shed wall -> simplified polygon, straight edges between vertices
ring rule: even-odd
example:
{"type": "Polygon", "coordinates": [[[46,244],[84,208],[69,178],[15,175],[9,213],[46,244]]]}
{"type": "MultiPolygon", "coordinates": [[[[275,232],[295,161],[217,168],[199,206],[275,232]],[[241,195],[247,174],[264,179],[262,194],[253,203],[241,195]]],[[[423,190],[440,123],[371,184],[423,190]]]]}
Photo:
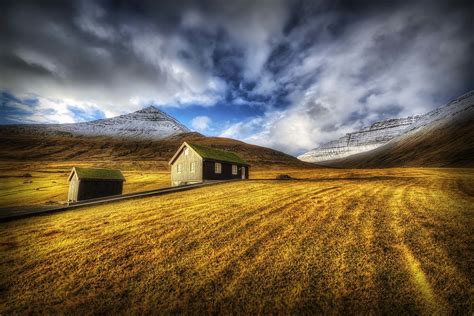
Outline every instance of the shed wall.
{"type": "Polygon", "coordinates": [[[123,188],[123,181],[99,180],[80,180],[78,188],[77,201],[85,200],[90,199],[109,196],[122,194],[123,188]]]}

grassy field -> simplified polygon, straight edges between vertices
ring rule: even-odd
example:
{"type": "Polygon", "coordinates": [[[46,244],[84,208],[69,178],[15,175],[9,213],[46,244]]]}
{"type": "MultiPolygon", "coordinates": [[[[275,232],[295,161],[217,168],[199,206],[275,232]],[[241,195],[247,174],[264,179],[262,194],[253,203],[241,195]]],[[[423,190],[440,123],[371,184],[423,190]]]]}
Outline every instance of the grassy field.
{"type": "MultiPolygon", "coordinates": [[[[126,180],[124,187],[124,193],[129,193],[157,189],[170,186],[170,175],[166,165],[161,161],[124,161],[116,162],[92,161],[86,162],[80,161],[58,162],[12,162],[0,162],[0,214],[2,208],[8,208],[10,213],[12,207],[34,207],[42,205],[60,205],[66,203],[69,186],[67,179],[73,166],[90,167],[116,168],[122,170],[126,180]]],[[[259,167],[251,169],[250,178],[255,179],[273,179],[280,174],[286,174],[301,179],[309,177],[314,179],[345,178],[363,177],[378,174],[373,170],[328,169],[320,170],[285,168],[278,167],[273,169],[259,167]]],[[[399,177],[404,173],[404,169],[392,169],[384,173],[396,173],[399,177]]]]}
{"type": "Polygon", "coordinates": [[[66,203],[69,185],[67,179],[70,172],[73,166],[93,167],[116,168],[121,169],[126,179],[124,186],[124,193],[143,191],[166,187],[170,185],[170,176],[168,171],[162,165],[147,161],[119,162],[80,162],[0,162],[0,209],[6,207],[48,205],[58,205],[66,203]]]}
{"type": "MultiPolygon", "coordinates": [[[[51,313],[139,313],[162,312],[211,313],[215,312],[254,313],[282,312],[299,313],[375,313],[472,314],[474,310],[474,208],[474,171],[467,169],[389,169],[385,170],[331,170],[311,171],[286,170],[290,174],[307,180],[272,181],[262,180],[229,183],[163,196],[126,201],[0,224],[0,314],[51,313]]],[[[281,171],[257,172],[252,175],[256,178],[271,178],[281,171]]]]}
{"type": "MultiPolygon", "coordinates": [[[[3,208],[8,208],[10,213],[12,207],[25,207],[51,205],[61,205],[66,203],[69,186],[67,178],[73,166],[104,168],[114,168],[122,170],[126,180],[123,193],[128,193],[144,191],[162,188],[170,186],[170,173],[165,162],[161,161],[90,161],[86,162],[82,161],[54,162],[50,161],[38,162],[17,162],[8,161],[0,163],[0,214],[3,208]]],[[[256,168],[260,171],[250,173],[252,177],[271,178],[282,172],[300,176],[305,171],[300,169],[285,169],[277,168],[272,171],[256,168]]],[[[325,176],[332,174],[329,169],[325,172],[325,176]]]]}

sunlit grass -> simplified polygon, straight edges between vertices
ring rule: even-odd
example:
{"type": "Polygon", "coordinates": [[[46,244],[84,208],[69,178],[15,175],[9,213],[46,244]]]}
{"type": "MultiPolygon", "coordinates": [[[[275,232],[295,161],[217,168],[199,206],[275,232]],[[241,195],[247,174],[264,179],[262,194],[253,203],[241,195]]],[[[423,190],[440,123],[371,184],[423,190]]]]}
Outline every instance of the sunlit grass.
{"type": "Polygon", "coordinates": [[[53,205],[66,204],[68,189],[69,188],[67,179],[73,165],[74,166],[118,168],[122,170],[126,179],[123,194],[156,189],[169,186],[170,182],[170,176],[168,171],[164,170],[154,170],[152,164],[145,162],[123,162],[119,163],[75,162],[64,163],[56,162],[30,163],[0,163],[0,208],[18,206],[53,205]]]}
{"type": "MultiPolygon", "coordinates": [[[[129,161],[113,162],[99,161],[81,162],[77,161],[61,162],[50,162],[0,162],[0,208],[9,207],[26,207],[42,205],[56,205],[65,204],[67,199],[68,185],[67,179],[72,166],[115,168],[122,170],[126,179],[124,186],[124,194],[129,193],[157,189],[170,186],[170,172],[164,167],[162,162],[146,161],[129,161]],[[28,173],[32,177],[26,176],[28,173]]],[[[278,168],[274,169],[260,166],[251,168],[250,179],[275,179],[277,175],[286,174],[298,179],[321,179],[354,178],[380,175],[380,170],[346,169],[286,169],[278,168]]],[[[416,169],[390,169],[383,172],[383,176],[402,177],[407,174],[412,177],[416,169]]],[[[428,172],[429,176],[433,176],[428,169],[418,169],[415,174],[420,177],[428,172]]],[[[438,172],[438,176],[450,171],[438,172]]]]}
{"type": "MultiPolygon", "coordinates": [[[[473,272],[474,176],[472,170],[438,169],[389,169],[385,170],[359,170],[282,171],[296,177],[313,179],[294,181],[250,181],[230,183],[161,196],[126,201],[1,224],[0,235],[0,314],[39,312],[44,313],[145,313],[158,312],[215,313],[264,313],[275,312],[298,313],[390,313],[436,313],[473,314],[473,272]]],[[[282,170],[268,173],[257,170],[253,175],[260,178],[272,178],[282,170]]]]}

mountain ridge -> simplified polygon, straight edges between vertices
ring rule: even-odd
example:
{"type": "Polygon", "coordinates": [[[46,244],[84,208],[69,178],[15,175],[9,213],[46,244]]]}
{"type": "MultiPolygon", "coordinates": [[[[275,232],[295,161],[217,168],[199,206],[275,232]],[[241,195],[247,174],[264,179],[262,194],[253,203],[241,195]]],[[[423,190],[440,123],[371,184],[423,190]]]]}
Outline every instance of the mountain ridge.
{"type": "Polygon", "coordinates": [[[429,167],[470,168],[474,167],[474,105],[472,105],[461,112],[455,114],[415,128],[402,135],[371,151],[356,154],[343,158],[319,163],[328,166],[343,168],[379,168],[402,167],[429,167]]]}
{"type": "Polygon", "coordinates": [[[471,107],[474,102],[474,91],[470,91],[444,105],[424,114],[402,118],[389,119],[376,122],[355,132],[349,133],[335,140],[326,143],[312,150],[297,157],[298,159],[308,162],[322,162],[345,158],[355,154],[371,151],[411,131],[430,124],[446,117],[449,117],[461,112],[468,107],[471,107]]]}
{"type": "Polygon", "coordinates": [[[161,139],[182,133],[187,133],[192,131],[173,117],[151,105],[134,112],[113,117],[84,122],[59,124],[19,124],[5,125],[1,126],[3,132],[13,133],[16,131],[20,134],[59,135],[64,135],[69,134],[75,136],[106,136],[120,138],[151,139],[161,139]]]}

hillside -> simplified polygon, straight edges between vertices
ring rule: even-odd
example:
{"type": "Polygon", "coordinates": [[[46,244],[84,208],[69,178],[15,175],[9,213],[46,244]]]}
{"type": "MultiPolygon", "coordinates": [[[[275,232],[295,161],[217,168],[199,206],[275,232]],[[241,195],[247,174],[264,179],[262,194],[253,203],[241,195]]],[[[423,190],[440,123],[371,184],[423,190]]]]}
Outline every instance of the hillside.
{"type": "Polygon", "coordinates": [[[316,167],[314,165],[300,161],[294,157],[272,149],[249,144],[233,139],[217,137],[206,137],[198,133],[184,133],[160,140],[147,140],[128,138],[104,137],[96,137],[48,134],[39,135],[23,133],[9,133],[0,126],[0,141],[2,145],[0,149],[0,160],[7,161],[26,161],[30,160],[67,161],[73,160],[78,161],[135,161],[152,160],[162,162],[162,167],[167,169],[167,162],[182,143],[186,141],[235,152],[254,166],[316,167]]]}
{"type": "Polygon", "coordinates": [[[405,167],[474,167],[474,104],[471,99],[469,104],[464,110],[438,120],[429,122],[414,129],[407,133],[392,140],[386,144],[371,151],[357,154],[341,159],[320,163],[330,166],[353,168],[405,167]]]}
{"type": "Polygon", "coordinates": [[[235,152],[254,166],[291,167],[316,167],[313,165],[302,162],[294,157],[272,149],[248,144],[233,139],[216,137],[206,137],[190,130],[176,119],[153,106],[149,106],[138,111],[116,117],[72,124],[21,124],[0,126],[0,161],[29,161],[33,160],[64,161],[137,161],[151,160],[161,162],[160,166],[166,170],[167,162],[182,143],[188,141],[221,149],[235,152]]]}
{"type": "MultiPolygon", "coordinates": [[[[425,114],[410,117],[390,119],[374,123],[369,126],[348,134],[338,139],[324,144],[298,157],[301,160],[309,162],[319,162],[345,158],[352,155],[370,151],[380,147],[395,139],[413,131],[436,122],[445,120],[458,115],[474,105],[474,90],[440,107],[425,114]]],[[[454,125],[448,129],[457,129],[454,125]]]]}

